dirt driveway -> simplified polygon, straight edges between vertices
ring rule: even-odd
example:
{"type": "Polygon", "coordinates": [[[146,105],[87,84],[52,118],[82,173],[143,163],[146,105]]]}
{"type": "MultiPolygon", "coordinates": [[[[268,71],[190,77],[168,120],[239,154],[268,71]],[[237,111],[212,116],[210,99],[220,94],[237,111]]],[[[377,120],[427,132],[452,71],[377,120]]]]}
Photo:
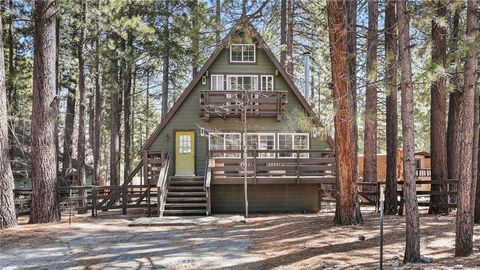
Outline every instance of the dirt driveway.
{"type": "MultiPolygon", "coordinates": [[[[366,222],[364,226],[350,227],[341,227],[332,225],[333,211],[327,211],[317,214],[284,214],[256,216],[248,219],[246,223],[233,222],[171,227],[128,227],[134,217],[106,214],[99,218],[91,218],[87,215],[78,215],[73,218],[72,226],[68,224],[68,218],[64,218],[61,223],[44,225],[22,225],[12,229],[0,231],[0,269],[264,269],[378,269],[378,215],[371,210],[363,211],[366,222]]],[[[480,269],[480,242],[477,237],[475,243],[475,255],[465,259],[453,259],[454,229],[454,214],[447,216],[421,216],[422,228],[422,254],[433,257],[434,264],[399,266],[408,269],[451,269],[462,264],[463,269],[480,269]]],[[[392,265],[397,265],[396,256],[401,263],[404,246],[404,217],[387,217],[385,228],[385,261],[386,269],[393,269],[392,265]]],[[[480,226],[476,226],[476,235],[480,235],[480,226]]]]}

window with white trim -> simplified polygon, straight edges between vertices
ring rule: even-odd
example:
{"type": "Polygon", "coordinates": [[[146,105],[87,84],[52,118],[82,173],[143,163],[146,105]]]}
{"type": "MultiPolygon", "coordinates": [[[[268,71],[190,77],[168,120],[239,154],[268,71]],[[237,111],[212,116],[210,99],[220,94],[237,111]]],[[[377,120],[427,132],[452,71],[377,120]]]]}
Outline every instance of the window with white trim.
{"type": "MultiPolygon", "coordinates": [[[[278,150],[309,150],[309,133],[279,133],[278,136],[278,147],[277,145],[278,150]]],[[[285,152],[280,154],[279,152],[278,157],[296,157],[296,153],[291,153],[285,152]]],[[[309,158],[309,153],[300,153],[300,158],[309,158]]]]}
{"type": "MultiPolygon", "coordinates": [[[[241,150],[241,133],[209,133],[209,150],[241,150]]],[[[240,157],[240,153],[214,153],[213,157],[240,157]]]]}
{"type": "Polygon", "coordinates": [[[244,90],[249,91],[256,91],[258,88],[258,76],[256,75],[227,75],[227,90],[242,91],[244,90]]]}
{"type": "Polygon", "coordinates": [[[256,59],[256,51],[255,44],[232,44],[230,47],[230,62],[235,63],[254,63],[256,59]]]}
{"type": "MultiPolygon", "coordinates": [[[[245,140],[247,148],[247,150],[274,150],[275,148],[275,134],[273,133],[248,133],[246,134],[245,135],[245,140]]],[[[267,152],[265,153],[258,153],[257,157],[266,158],[275,157],[275,153],[271,153],[267,152]]],[[[248,157],[254,156],[250,153],[248,153],[248,157]]]]}
{"type": "Polygon", "coordinates": [[[260,88],[261,91],[273,91],[274,87],[273,82],[273,75],[261,75],[261,79],[260,88]]]}
{"type": "Polygon", "coordinates": [[[212,74],[211,77],[211,90],[216,91],[220,90],[224,90],[224,76],[222,75],[216,74],[212,74]]]}

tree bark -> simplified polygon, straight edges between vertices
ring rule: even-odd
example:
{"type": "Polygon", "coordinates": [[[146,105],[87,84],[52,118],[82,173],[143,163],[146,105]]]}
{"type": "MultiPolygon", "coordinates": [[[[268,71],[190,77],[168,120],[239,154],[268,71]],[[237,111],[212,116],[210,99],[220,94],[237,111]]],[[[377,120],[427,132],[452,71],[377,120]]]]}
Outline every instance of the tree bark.
{"type": "MultiPolygon", "coordinates": [[[[114,51],[110,54],[113,56],[110,73],[114,81],[114,86],[111,90],[111,117],[110,121],[111,126],[110,139],[110,185],[119,185],[120,172],[120,107],[121,105],[120,98],[122,86],[121,75],[121,70],[119,57],[118,52],[114,51]]],[[[115,48],[119,48],[120,38],[118,35],[114,35],[115,44],[116,44],[115,48]]]]}
{"type": "MultiPolygon", "coordinates": [[[[446,79],[443,75],[439,75],[432,83],[431,88],[431,104],[430,127],[431,168],[431,180],[447,180],[447,174],[446,121],[447,93],[445,87],[446,79]]],[[[436,3],[435,15],[432,21],[432,66],[437,67],[446,68],[446,46],[447,28],[442,24],[438,22],[446,21],[447,5],[447,0],[438,0],[436,3]]],[[[429,210],[429,214],[448,213],[448,207],[446,207],[447,196],[431,196],[429,210]]],[[[431,191],[446,191],[447,186],[432,185],[431,191]]]]}
{"type": "Polygon", "coordinates": [[[416,193],[415,176],[415,145],[413,100],[412,74],[409,29],[409,14],[407,1],[397,1],[399,37],[399,50],[401,74],[401,106],[402,124],[403,146],[404,186],[404,195],[406,215],[406,244],[404,260],[405,263],[416,262],[420,262],[420,239],[419,216],[418,206],[416,193]]]}
{"type": "Polygon", "coordinates": [[[216,46],[219,46],[221,42],[221,0],[216,0],[216,4],[215,26],[215,34],[216,46]]]}
{"type": "Polygon", "coordinates": [[[165,117],[169,109],[168,105],[169,89],[169,77],[170,55],[170,47],[169,42],[170,38],[169,19],[170,15],[169,14],[170,6],[169,8],[170,1],[166,0],[164,3],[164,14],[165,18],[164,27],[165,47],[163,59],[162,93],[162,118],[165,117]]]}
{"type": "Polygon", "coordinates": [[[386,4],[385,17],[385,54],[386,68],[385,72],[386,76],[386,129],[387,167],[385,197],[385,214],[390,215],[395,215],[397,212],[397,152],[398,128],[397,97],[397,33],[397,29],[395,0],[388,0],[386,4]]]}
{"type": "Polygon", "coordinates": [[[280,56],[280,61],[283,67],[286,67],[287,51],[286,52],[287,36],[287,0],[281,0],[280,31],[280,43],[281,47],[280,56]]]}
{"type": "Polygon", "coordinates": [[[100,84],[100,55],[98,31],[98,21],[95,25],[97,34],[95,38],[94,44],[95,48],[95,66],[94,70],[95,74],[94,76],[95,94],[95,121],[93,158],[94,162],[94,176],[92,181],[94,185],[99,185],[100,170],[101,158],[100,151],[102,140],[102,135],[103,109],[102,105],[103,101],[100,84]]]}
{"type": "Polygon", "coordinates": [[[287,73],[291,76],[293,76],[294,69],[293,58],[293,52],[294,36],[293,32],[294,22],[294,5],[293,0],[288,0],[287,7],[287,17],[288,21],[287,30],[287,65],[286,69],[287,73]]]}
{"type": "Polygon", "coordinates": [[[328,0],[327,4],[329,33],[334,102],[335,112],[335,142],[337,177],[337,191],[336,202],[335,223],[346,225],[352,224],[354,225],[364,223],[360,210],[357,191],[356,178],[357,174],[356,161],[357,157],[356,152],[355,139],[355,114],[353,93],[349,87],[349,76],[347,46],[347,34],[346,11],[343,1],[328,0]]]}
{"type": "MultiPolygon", "coordinates": [[[[451,25],[452,25],[450,39],[451,39],[450,44],[449,53],[455,56],[453,60],[454,68],[454,73],[449,77],[454,90],[449,95],[448,123],[447,130],[447,171],[449,179],[459,179],[460,175],[459,170],[461,167],[459,156],[460,155],[459,150],[459,135],[461,128],[461,123],[460,112],[462,107],[461,92],[461,80],[459,74],[461,73],[460,68],[461,65],[458,51],[459,37],[459,25],[461,8],[457,8],[454,13],[451,25]]],[[[457,186],[451,186],[449,190],[455,190],[457,186]]],[[[453,199],[456,201],[456,197],[453,199]]]]}
{"type": "Polygon", "coordinates": [[[10,163],[10,147],[8,135],[7,98],[7,94],[5,80],[5,67],[4,54],[3,31],[3,26],[1,16],[0,18],[0,229],[12,227],[17,225],[13,192],[14,186],[14,181],[10,163]]]}
{"type": "Polygon", "coordinates": [[[131,169],[131,160],[130,156],[131,148],[131,113],[132,103],[131,101],[132,97],[131,93],[132,85],[133,67],[134,55],[133,38],[134,40],[133,34],[129,31],[127,39],[127,53],[126,66],[125,86],[124,95],[124,174],[125,178],[129,176],[131,169]]]}
{"type": "Polygon", "coordinates": [[[476,43],[477,33],[477,23],[478,17],[477,13],[478,3],[476,0],[467,1],[466,42],[467,48],[464,69],[464,86],[463,93],[461,93],[462,107],[460,114],[461,121],[460,142],[459,148],[460,152],[460,160],[461,168],[459,168],[460,175],[458,189],[458,194],[456,226],[455,256],[467,256],[473,253],[474,199],[474,193],[476,189],[476,175],[474,175],[478,153],[475,152],[474,131],[479,128],[474,126],[474,110],[476,98],[476,83],[477,53],[476,43]]]}
{"type": "Polygon", "coordinates": [[[365,118],[364,141],[364,164],[363,177],[365,182],[377,182],[377,88],[376,84],[377,78],[377,59],[378,39],[377,35],[378,23],[378,4],[376,0],[369,0],[368,4],[369,20],[367,38],[367,61],[366,65],[367,73],[366,102],[365,107],[365,118]]]}
{"type": "Polygon", "coordinates": [[[29,223],[42,223],[60,221],[60,213],[57,198],[56,152],[55,145],[55,124],[57,117],[57,107],[58,97],[55,96],[56,86],[56,69],[55,65],[56,43],[56,21],[59,7],[57,1],[51,0],[35,0],[34,51],[33,78],[32,136],[32,197],[29,223]]]}
{"type": "Polygon", "coordinates": [[[191,9],[192,15],[192,31],[191,35],[192,47],[192,78],[194,78],[198,70],[199,62],[199,43],[200,35],[199,14],[199,5],[198,0],[193,0],[191,9]]]}
{"type": "Polygon", "coordinates": [[[70,174],[70,170],[72,166],[73,146],[73,137],[75,117],[76,95],[76,87],[68,86],[67,102],[65,119],[64,136],[63,156],[62,165],[62,176],[66,176],[70,174]]]}
{"type": "Polygon", "coordinates": [[[84,50],[86,30],[85,31],[86,15],[86,4],[84,0],[80,1],[81,11],[81,22],[79,39],[77,55],[78,63],[78,79],[79,101],[79,116],[77,154],[77,186],[86,186],[85,160],[86,138],[86,131],[85,133],[86,126],[85,122],[86,116],[86,100],[85,77],[85,65],[84,50]]]}

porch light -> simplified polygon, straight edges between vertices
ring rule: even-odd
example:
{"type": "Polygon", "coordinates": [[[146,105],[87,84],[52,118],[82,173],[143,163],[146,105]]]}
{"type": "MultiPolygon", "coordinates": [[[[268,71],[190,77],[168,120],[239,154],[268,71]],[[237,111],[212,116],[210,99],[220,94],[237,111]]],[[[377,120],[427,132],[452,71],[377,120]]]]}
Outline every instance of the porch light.
{"type": "Polygon", "coordinates": [[[204,128],[200,128],[200,133],[201,137],[205,137],[206,133],[205,135],[205,129],[204,128]]]}
{"type": "Polygon", "coordinates": [[[202,85],[206,85],[207,81],[207,77],[205,76],[206,75],[202,76],[202,85]]]}

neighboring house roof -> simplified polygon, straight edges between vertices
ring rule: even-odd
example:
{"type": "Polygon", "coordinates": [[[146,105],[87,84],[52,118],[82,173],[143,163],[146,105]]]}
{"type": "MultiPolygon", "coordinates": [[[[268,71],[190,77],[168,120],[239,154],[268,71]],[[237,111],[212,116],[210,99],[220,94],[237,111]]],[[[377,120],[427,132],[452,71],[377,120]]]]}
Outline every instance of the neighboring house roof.
{"type": "MultiPolygon", "coordinates": [[[[320,120],[287,73],[285,69],[276,58],[275,56],[264,40],[255,28],[247,18],[239,20],[232,28],[227,35],[217,47],[202,67],[196,74],[193,79],[174,104],[167,114],[163,118],[157,127],[145,143],[141,150],[145,150],[149,148],[163,129],[175,114],[179,107],[186,99],[208,69],[212,65],[223,50],[225,45],[230,37],[234,35],[239,25],[243,24],[247,27],[249,27],[255,37],[277,69],[283,77],[295,95],[306,110],[308,114],[317,125],[321,127],[324,127],[320,120]]],[[[326,134],[328,144],[334,149],[334,141],[332,137],[326,134]]]]}

